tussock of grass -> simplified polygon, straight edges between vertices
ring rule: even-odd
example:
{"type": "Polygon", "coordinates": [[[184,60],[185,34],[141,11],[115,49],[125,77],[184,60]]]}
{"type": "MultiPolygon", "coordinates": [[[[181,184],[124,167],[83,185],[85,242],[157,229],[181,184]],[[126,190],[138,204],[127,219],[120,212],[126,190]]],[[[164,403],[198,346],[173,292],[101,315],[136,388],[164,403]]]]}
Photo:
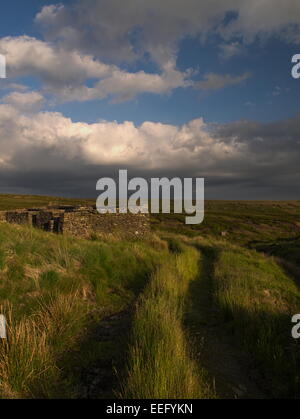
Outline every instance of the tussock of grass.
{"type": "Polygon", "coordinates": [[[182,254],[171,256],[169,260],[164,263],[153,277],[141,299],[138,306],[133,326],[133,338],[129,353],[128,377],[124,384],[123,396],[129,398],[201,398],[213,396],[202,373],[192,359],[182,324],[183,308],[185,298],[189,284],[198,274],[198,252],[190,247],[185,247],[182,254]]]}
{"type": "Polygon", "coordinates": [[[14,319],[14,309],[10,306],[7,310],[3,310],[8,320],[8,332],[9,340],[0,346],[0,381],[2,393],[2,397],[16,398],[37,397],[48,398],[72,396],[72,391],[68,384],[63,378],[59,362],[65,352],[72,348],[79,336],[83,333],[83,329],[87,322],[88,306],[83,303],[78,291],[65,295],[56,293],[46,301],[40,301],[39,310],[30,316],[24,317],[19,321],[14,319]]]}
{"type": "Polygon", "coordinates": [[[51,384],[57,381],[58,370],[56,369],[49,346],[47,343],[47,329],[41,330],[38,323],[32,318],[25,318],[17,323],[13,318],[12,308],[6,314],[8,321],[8,329],[9,341],[3,341],[0,347],[0,370],[1,398],[24,398],[33,396],[33,389],[38,387],[38,392],[36,396],[46,397],[46,395],[52,395],[51,384]]]}

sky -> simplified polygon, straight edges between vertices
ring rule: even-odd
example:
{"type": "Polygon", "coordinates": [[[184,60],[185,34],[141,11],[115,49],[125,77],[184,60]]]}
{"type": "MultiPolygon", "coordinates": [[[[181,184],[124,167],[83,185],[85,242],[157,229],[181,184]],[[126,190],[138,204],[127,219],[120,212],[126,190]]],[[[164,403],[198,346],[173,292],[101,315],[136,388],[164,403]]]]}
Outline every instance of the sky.
{"type": "Polygon", "coordinates": [[[205,177],[206,197],[216,199],[299,199],[300,163],[300,80],[291,76],[293,54],[300,54],[300,4],[298,0],[221,0],[71,0],[59,2],[36,0],[12,0],[1,5],[0,24],[0,52],[7,60],[7,79],[0,79],[0,193],[15,193],[86,197],[95,196],[97,180],[101,177],[116,177],[119,169],[127,169],[130,177],[205,177]]]}

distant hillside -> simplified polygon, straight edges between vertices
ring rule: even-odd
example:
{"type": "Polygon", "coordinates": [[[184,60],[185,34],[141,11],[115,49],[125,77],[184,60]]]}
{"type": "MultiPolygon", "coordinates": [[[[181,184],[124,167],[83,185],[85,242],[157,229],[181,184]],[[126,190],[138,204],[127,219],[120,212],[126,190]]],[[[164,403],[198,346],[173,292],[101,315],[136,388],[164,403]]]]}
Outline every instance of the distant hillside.
{"type": "Polygon", "coordinates": [[[163,230],[186,235],[193,237],[200,235],[205,237],[212,236],[216,238],[224,237],[227,241],[256,248],[260,241],[272,241],[287,238],[297,238],[300,234],[300,201],[208,201],[205,201],[205,216],[202,224],[190,226],[185,225],[184,220],[184,216],[180,214],[161,214],[152,216],[152,225],[155,230],[163,230]]]}
{"type": "Polygon", "coordinates": [[[0,195],[0,210],[9,210],[25,208],[38,207],[46,206],[50,204],[51,205],[95,205],[95,199],[82,199],[64,198],[47,196],[29,195],[2,194],[1,194],[0,195]]]}

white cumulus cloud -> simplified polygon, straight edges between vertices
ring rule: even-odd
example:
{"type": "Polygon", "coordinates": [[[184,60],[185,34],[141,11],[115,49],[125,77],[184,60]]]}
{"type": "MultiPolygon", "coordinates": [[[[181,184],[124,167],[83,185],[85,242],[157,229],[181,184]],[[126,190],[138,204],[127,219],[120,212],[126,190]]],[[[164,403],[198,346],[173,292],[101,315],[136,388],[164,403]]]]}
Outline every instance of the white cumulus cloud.
{"type": "Polygon", "coordinates": [[[165,63],[160,74],[147,73],[143,71],[129,72],[121,69],[115,65],[110,65],[103,63],[92,56],[84,54],[74,50],[68,51],[57,46],[32,37],[21,36],[0,38],[0,52],[6,56],[9,76],[14,77],[28,75],[39,77],[43,83],[43,90],[54,95],[60,100],[65,102],[74,100],[81,101],[96,99],[101,99],[111,96],[119,100],[126,100],[131,99],[138,94],[144,92],[159,94],[169,93],[174,88],[187,86],[189,73],[182,73],[176,70],[174,61],[169,61],[165,63]],[[91,79],[95,80],[93,86],[89,86],[86,82],[91,79]]]}

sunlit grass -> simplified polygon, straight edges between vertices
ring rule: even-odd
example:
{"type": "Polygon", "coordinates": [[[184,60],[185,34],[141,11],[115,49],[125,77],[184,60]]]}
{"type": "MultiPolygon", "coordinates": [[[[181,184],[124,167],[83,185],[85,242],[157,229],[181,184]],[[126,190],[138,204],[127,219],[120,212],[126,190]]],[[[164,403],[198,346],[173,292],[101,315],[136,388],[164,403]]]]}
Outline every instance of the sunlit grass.
{"type": "Polygon", "coordinates": [[[185,247],[182,254],[175,255],[163,265],[153,277],[139,303],[134,321],[132,343],[129,352],[128,376],[124,384],[123,397],[136,398],[200,398],[213,397],[213,393],[209,387],[203,373],[192,358],[191,346],[186,337],[182,322],[184,302],[190,282],[197,277],[199,252],[190,247],[185,247]]]}

